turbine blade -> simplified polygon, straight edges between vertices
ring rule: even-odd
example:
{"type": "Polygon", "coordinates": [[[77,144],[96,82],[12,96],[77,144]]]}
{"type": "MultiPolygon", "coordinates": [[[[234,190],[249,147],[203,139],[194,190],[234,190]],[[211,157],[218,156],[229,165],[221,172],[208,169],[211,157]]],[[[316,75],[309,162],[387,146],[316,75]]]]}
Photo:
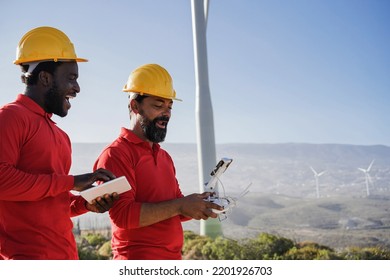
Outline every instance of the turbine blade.
{"type": "Polygon", "coordinates": [[[368,168],[367,167],[367,172],[369,172],[374,162],[374,160],[372,160],[368,168]]]}

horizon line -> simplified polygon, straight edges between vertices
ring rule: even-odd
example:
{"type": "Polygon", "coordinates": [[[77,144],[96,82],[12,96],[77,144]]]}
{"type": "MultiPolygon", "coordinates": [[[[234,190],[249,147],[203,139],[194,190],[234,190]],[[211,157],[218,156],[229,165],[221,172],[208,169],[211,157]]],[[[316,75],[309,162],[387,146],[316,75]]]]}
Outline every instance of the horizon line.
{"type": "MultiPolygon", "coordinates": [[[[323,143],[303,142],[250,142],[219,142],[221,143],[216,143],[216,145],[323,145],[356,146],[380,146],[389,147],[390,149],[390,143],[389,145],[383,144],[361,144],[335,143],[331,142],[327,143],[323,143]]],[[[77,141],[71,141],[72,144],[109,144],[113,141],[101,142],[97,142],[91,141],[93,142],[77,141]]],[[[174,144],[195,145],[198,143],[194,142],[174,142],[168,141],[170,142],[162,142],[158,144],[162,145],[167,144],[169,145],[174,144]]]]}

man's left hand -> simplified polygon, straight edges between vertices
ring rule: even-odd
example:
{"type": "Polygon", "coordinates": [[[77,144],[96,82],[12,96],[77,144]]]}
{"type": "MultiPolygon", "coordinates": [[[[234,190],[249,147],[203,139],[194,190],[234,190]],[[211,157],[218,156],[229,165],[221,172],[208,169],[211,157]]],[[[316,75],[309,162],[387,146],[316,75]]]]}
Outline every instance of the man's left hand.
{"type": "Polygon", "coordinates": [[[119,197],[120,196],[116,193],[111,193],[113,194],[106,194],[95,199],[90,203],[86,203],[86,207],[89,211],[99,213],[103,213],[107,211],[112,207],[114,203],[119,197]]]}

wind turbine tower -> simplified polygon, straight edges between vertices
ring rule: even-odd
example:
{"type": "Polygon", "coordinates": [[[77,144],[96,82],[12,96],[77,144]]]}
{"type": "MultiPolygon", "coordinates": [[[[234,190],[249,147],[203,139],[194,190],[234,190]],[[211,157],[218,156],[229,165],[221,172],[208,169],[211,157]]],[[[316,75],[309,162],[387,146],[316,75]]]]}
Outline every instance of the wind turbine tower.
{"type": "Polygon", "coordinates": [[[310,168],[314,174],[316,185],[316,190],[317,198],[321,197],[320,196],[319,191],[319,177],[323,175],[326,171],[323,171],[319,173],[312,167],[310,165],[310,168]]]}
{"type": "Polygon", "coordinates": [[[374,162],[374,160],[372,160],[368,168],[367,169],[359,168],[357,169],[361,171],[365,174],[365,180],[367,196],[370,196],[370,192],[369,188],[370,182],[372,185],[372,181],[370,176],[369,173],[374,162]]]}
{"type": "MultiPolygon", "coordinates": [[[[214,130],[213,112],[209,87],[208,68],[207,54],[206,31],[209,2],[208,0],[191,0],[194,53],[195,67],[196,97],[196,106],[195,110],[196,116],[197,143],[200,192],[209,191],[205,184],[211,178],[210,174],[216,165],[216,152],[214,130]]],[[[209,236],[213,238],[222,235],[222,230],[221,225],[218,219],[200,220],[200,234],[209,236]]],[[[218,191],[217,186],[215,186],[214,191],[218,191]]]]}

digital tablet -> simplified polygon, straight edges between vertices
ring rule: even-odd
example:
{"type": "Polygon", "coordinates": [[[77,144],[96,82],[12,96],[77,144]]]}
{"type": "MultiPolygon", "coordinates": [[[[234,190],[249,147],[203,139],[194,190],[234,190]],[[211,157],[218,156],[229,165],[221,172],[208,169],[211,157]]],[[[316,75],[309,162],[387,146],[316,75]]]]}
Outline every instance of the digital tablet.
{"type": "Polygon", "coordinates": [[[117,178],[99,185],[80,192],[80,194],[89,204],[94,199],[105,194],[111,194],[115,192],[119,194],[120,194],[127,191],[131,189],[131,187],[125,176],[122,176],[117,178]]]}

